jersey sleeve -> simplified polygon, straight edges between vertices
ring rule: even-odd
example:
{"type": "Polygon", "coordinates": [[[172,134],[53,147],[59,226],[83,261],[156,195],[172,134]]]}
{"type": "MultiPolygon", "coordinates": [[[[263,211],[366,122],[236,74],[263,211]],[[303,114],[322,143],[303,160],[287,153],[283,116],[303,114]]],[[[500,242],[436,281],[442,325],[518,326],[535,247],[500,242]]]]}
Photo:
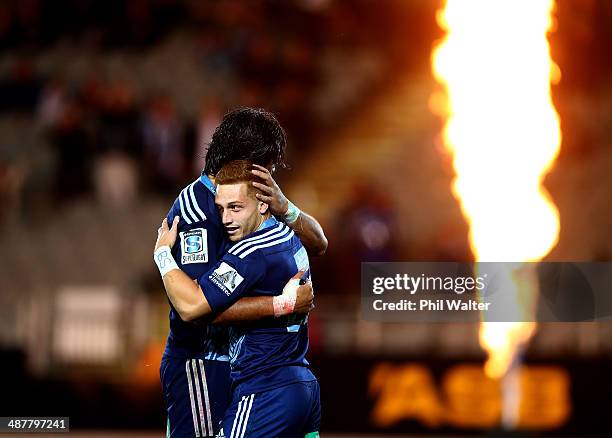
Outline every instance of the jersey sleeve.
{"type": "Polygon", "coordinates": [[[199,283],[208,302],[213,312],[218,313],[224,311],[251,289],[265,276],[265,262],[261,255],[256,252],[245,258],[240,258],[231,254],[225,254],[221,260],[209,271],[199,278],[199,283]]]}
{"type": "MultiPolygon", "coordinates": [[[[178,227],[178,235],[173,247],[172,248],[172,253],[177,263],[181,258],[181,248],[182,232],[194,229],[205,228],[204,220],[200,219],[206,217],[195,200],[190,201],[193,209],[197,205],[201,215],[198,221],[194,221],[193,217],[189,216],[185,206],[187,202],[186,198],[183,193],[189,190],[190,186],[187,186],[179,195],[168,212],[166,218],[170,228],[176,216],[179,218],[178,227]]],[[[208,248],[206,235],[204,235],[204,248],[208,248]]],[[[183,269],[183,263],[179,264],[183,269]]],[[[213,245],[214,249],[219,246],[213,245]]]]}
{"type": "MultiPolygon", "coordinates": [[[[167,221],[169,227],[171,227],[175,216],[177,216],[181,213],[178,210],[177,201],[175,201],[168,212],[166,217],[167,221]]],[[[180,247],[179,239],[177,239],[171,249],[173,257],[174,257],[176,261],[179,256],[178,251],[180,247]]],[[[179,229],[182,227],[179,221],[179,229]]]]}

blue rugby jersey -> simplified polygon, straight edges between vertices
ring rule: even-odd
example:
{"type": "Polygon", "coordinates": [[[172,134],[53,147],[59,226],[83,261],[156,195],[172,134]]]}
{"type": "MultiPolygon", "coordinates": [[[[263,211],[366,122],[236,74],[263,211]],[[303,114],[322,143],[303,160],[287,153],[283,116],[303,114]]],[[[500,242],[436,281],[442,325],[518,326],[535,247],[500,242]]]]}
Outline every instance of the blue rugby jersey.
{"type": "MultiPolygon", "coordinates": [[[[227,248],[228,241],[214,201],[215,187],[207,176],[203,175],[183,189],[174,202],[166,218],[171,226],[174,217],[179,215],[178,234],[172,253],[179,267],[192,279],[197,279],[212,268],[227,248]]],[[[164,355],[176,357],[228,361],[229,330],[225,327],[211,325],[200,322],[184,322],[170,302],[170,330],[164,355]]]]}
{"type": "MultiPolygon", "coordinates": [[[[288,280],[300,270],[308,271],[309,263],[306,251],[299,239],[287,225],[278,222],[272,217],[265,222],[262,228],[234,244],[209,273],[205,274],[198,280],[214,313],[221,312],[243,296],[270,296],[279,295],[288,280]]],[[[295,382],[316,380],[305,357],[308,349],[308,339],[307,316],[290,315],[286,317],[265,319],[254,323],[232,327],[230,339],[230,360],[232,381],[235,389],[242,393],[251,393],[264,391],[295,382]]]]}

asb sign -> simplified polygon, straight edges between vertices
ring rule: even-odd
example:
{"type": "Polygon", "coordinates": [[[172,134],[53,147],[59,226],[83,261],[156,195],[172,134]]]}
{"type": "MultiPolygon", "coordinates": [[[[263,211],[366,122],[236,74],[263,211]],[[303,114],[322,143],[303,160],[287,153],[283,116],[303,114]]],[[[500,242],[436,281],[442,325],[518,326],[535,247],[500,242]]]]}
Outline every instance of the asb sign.
{"type": "MultiPolygon", "coordinates": [[[[391,428],[403,420],[415,420],[430,428],[451,427],[470,429],[490,429],[500,426],[502,407],[502,382],[486,377],[482,365],[468,364],[453,365],[444,372],[439,384],[435,381],[432,372],[424,365],[417,363],[396,364],[390,363],[379,363],[372,368],[369,379],[369,392],[374,401],[370,421],[375,427],[383,429],[391,428]]],[[[533,366],[522,366],[519,372],[520,402],[517,427],[522,429],[543,430],[557,429],[567,422],[571,413],[570,380],[568,373],[562,368],[554,366],[533,366]]]]}

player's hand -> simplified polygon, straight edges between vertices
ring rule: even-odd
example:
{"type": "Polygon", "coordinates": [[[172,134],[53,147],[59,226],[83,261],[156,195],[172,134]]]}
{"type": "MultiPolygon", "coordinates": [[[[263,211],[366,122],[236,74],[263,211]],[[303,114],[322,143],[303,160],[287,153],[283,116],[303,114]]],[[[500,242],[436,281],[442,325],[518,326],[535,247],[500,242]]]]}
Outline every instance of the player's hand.
{"type": "MultiPolygon", "coordinates": [[[[297,290],[296,301],[294,309],[294,313],[306,314],[310,312],[314,307],[314,293],[311,280],[307,280],[305,284],[299,286],[297,290]]],[[[299,271],[292,279],[301,279],[304,274],[304,271],[299,271]]]]}
{"type": "Polygon", "coordinates": [[[288,200],[284,195],[270,173],[265,167],[257,165],[253,165],[251,172],[255,175],[262,179],[263,183],[255,182],[257,181],[252,182],[253,186],[261,191],[263,193],[256,193],[257,199],[268,204],[272,214],[276,216],[283,216],[287,213],[289,205],[288,200]]]}
{"type": "Polygon", "coordinates": [[[158,230],[158,235],[157,240],[155,246],[155,251],[161,246],[168,245],[171,249],[175,242],[177,237],[177,233],[179,218],[178,216],[175,216],[171,228],[168,227],[168,223],[166,218],[164,218],[160,227],[158,230]]]}

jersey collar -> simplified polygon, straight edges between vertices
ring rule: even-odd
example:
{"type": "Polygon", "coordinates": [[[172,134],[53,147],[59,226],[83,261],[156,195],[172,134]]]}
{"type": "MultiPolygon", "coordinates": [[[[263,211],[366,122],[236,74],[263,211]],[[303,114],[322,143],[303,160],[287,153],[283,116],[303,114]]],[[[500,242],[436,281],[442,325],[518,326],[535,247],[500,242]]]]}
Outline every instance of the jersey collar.
{"type": "Polygon", "coordinates": [[[272,215],[260,225],[255,232],[271,227],[279,223],[277,219],[272,215]]]}
{"type": "Polygon", "coordinates": [[[208,177],[208,176],[203,173],[199,178],[201,183],[214,195],[216,195],[216,187],[208,177]]]}

